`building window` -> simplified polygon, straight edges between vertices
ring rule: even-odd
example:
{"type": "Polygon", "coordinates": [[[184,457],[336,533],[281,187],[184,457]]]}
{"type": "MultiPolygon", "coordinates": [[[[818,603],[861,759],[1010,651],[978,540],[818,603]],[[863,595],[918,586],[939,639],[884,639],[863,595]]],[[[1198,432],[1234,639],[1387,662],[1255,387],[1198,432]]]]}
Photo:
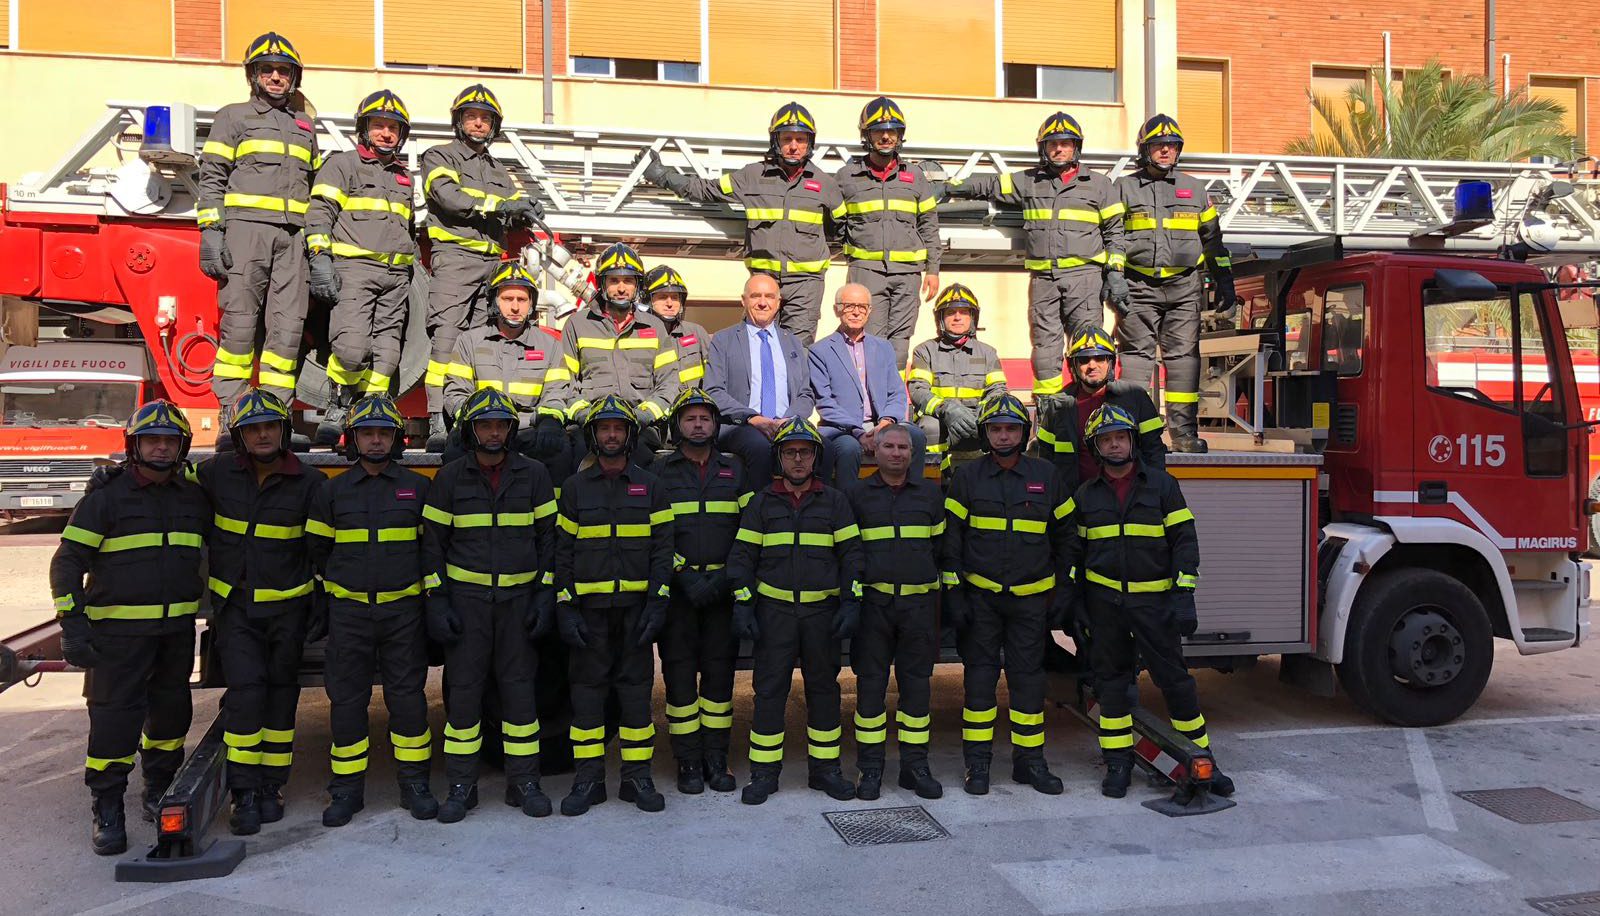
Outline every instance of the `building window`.
{"type": "Polygon", "coordinates": [[[1185,132],[1185,150],[1192,152],[1228,152],[1230,148],[1230,126],[1227,61],[1179,60],[1177,72],[1177,117],[1185,132]]]}
{"type": "Polygon", "coordinates": [[[1007,63],[1005,67],[1005,97],[1047,100],[1094,102],[1116,102],[1118,97],[1117,74],[1115,70],[1060,67],[1007,63]]]}
{"type": "Polygon", "coordinates": [[[1579,155],[1586,148],[1586,103],[1585,80],[1580,77],[1563,77],[1529,76],[1528,93],[1532,98],[1550,100],[1563,108],[1562,128],[1574,137],[1573,155],[1579,155]]]}
{"type": "Polygon", "coordinates": [[[625,58],[574,57],[570,59],[570,69],[573,75],[634,80],[694,83],[700,82],[700,67],[698,63],[625,58]]]}

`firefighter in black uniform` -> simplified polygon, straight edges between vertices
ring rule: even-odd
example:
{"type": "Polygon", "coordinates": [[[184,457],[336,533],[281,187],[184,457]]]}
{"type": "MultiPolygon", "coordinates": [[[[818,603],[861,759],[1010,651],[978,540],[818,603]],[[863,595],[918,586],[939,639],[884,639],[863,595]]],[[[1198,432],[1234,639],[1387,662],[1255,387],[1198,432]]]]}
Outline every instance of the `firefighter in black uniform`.
{"type": "Polygon", "coordinates": [[[930,680],[940,644],[937,603],[940,586],[938,547],[946,526],[941,487],[911,468],[912,445],[909,427],[897,424],[880,432],[876,472],[846,489],[859,528],[865,557],[863,612],[859,629],[851,645],[851,662],[858,679],[855,730],[860,777],[856,798],[873,801],[879,797],[888,731],[885,697],[891,663],[894,668],[899,699],[896,717],[900,757],[898,785],[928,799],[942,797],[942,785],[932,777],[928,762],[930,680]]]}
{"type": "Polygon", "coordinates": [[[263,389],[250,389],[238,400],[228,414],[235,453],[216,456],[198,465],[196,479],[210,500],[215,515],[208,543],[209,587],[213,597],[211,617],[227,692],[223,698],[228,784],[233,794],[232,831],[239,835],[257,834],[261,825],[283,819],[283,786],[288,780],[299,695],[299,670],[310,608],[316,600],[312,563],[304,533],[310,506],[327,475],[303,464],[290,449],[291,420],[289,410],[276,396],[263,389]]]}
{"type": "MultiPolygon", "coordinates": [[[[1129,697],[1141,661],[1164,696],[1173,727],[1208,754],[1209,742],[1195,687],[1182,655],[1181,637],[1194,633],[1197,621],[1194,594],[1198,576],[1199,550],[1194,515],[1186,505],[1177,481],[1163,470],[1146,465],[1138,457],[1135,442],[1138,421],[1122,407],[1108,404],[1098,408],[1090,418],[1084,435],[1104,472],[1080,485],[1075,496],[1075,531],[1067,550],[1090,639],[1089,653],[1099,702],[1099,741],[1107,769],[1101,790],[1106,797],[1123,798],[1131,781],[1134,739],[1129,697]]],[[[1231,781],[1217,791],[1232,794],[1231,781]]]]}
{"type": "Polygon", "coordinates": [[[737,785],[727,766],[737,641],[732,632],[731,595],[725,564],[739,526],[739,515],[751,496],[741,462],[716,450],[721,415],[713,399],[700,388],[687,388],[677,399],[670,415],[669,433],[678,447],[651,467],[666,491],[673,510],[676,536],[675,570],[669,614],[660,642],[669,736],[678,765],[677,789],[684,794],[700,794],[708,783],[714,791],[731,792],[737,785]]]}
{"type": "Polygon", "coordinates": [[[142,757],[145,811],[150,819],[181,763],[193,709],[188,680],[194,664],[194,621],[203,591],[201,547],[210,528],[211,510],[202,491],[178,472],[193,439],[189,423],[171,401],[156,400],[139,407],[128,423],[124,442],[130,470],[85,495],[72,514],[50,565],[50,584],[60,626],[63,656],[69,664],[87,670],[84,688],[90,723],[84,781],[93,795],[92,847],[98,855],[118,855],[128,848],[123,799],[136,752],[142,757]]]}
{"type": "Polygon", "coordinates": [[[1061,394],[1041,400],[1038,434],[1034,454],[1053,462],[1064,476],[1069,492],[1075,492],[1078,485],[1098,475],[1100,468],[1092,452],[1082,441],[1082,431],[1093,412],[1105,403],[1126,409],[1137,423],[1137,443],[1141,459],[1149,467],[1165,469],[1166,447],[1162,439],[1163,421],[1147,391],[1139,384],[1115,379],[1116,351],[1111,335],[1099,328],[1091,328],[1074,339],[1069,346],[1069,365],[1073,380],[1061,394]]]}
{"type": "Polygon", "coordinates": [[[974,795],[988,794],[991,746],[997,716],[996,687],[1003,659],[1009,692],[1013,779],[1046,794],[1061,794],[1063,783],[1049,771],[1044,758],[1044,656],[1052,625],[1063,626],[1069,589],[1057,587],[1067,581],[1066,551],[1073,500],[1050,462],[1022,454],[1031,422],[1021,401],[1009,394],[986,400],[979,414],[980,437],[988,455],[957,470],[946,498],[947,523],[942,552],[946,619],[957,628],[959,649],[965,668],[965,706],[963,710],[963,744],[966,769],[965,791],[974,795]]]}
{"type": "Polygon", "coordinates": [[[629,462],[639,434],[639,421],[625,399],[608,394],[590,407],[583,426],[592,460],[563,484],[559,503],[555,575],[560,632],[569,646],[573,712],[571,734],[576,770],[574,785],[560,807],[564,815],[579,816],[606,800],[604,764],[607,696],[614,691],[620,708],[619,746],[622,762],[619,798],[647,811],[663,811],[665,802],[649,775],[656,731],[650,715],[654,668],[651,646],[666,620],[672,579],[675,529],[667,490],[655,475],[629,462]]]}
{"type": "Polygon", "coordinates": [[[773,437],[774,464],[781,468],[780,479],[756,492],[744,512],[727,568],[735,594],[734,629],[737,636],[754,641],[753,681],[755,700],[750,737],[751,778],[741,795],[744,804],[759,805],[780,788],[787,699],[797,659],[805,682],[808,747],[808,786],[839,800],[854,798],[856,787],[843,777],[839,760],[841,731],[839,672],[842,640],[855,634],[861,612],[863,556],[859,531],[845,495],[822,484],[814,472],[823,448],[821,433],[806,419],[786,420],[773,437]]]}
{"type": "Polygon", "coordinates": [[[533,642],[551,630],[554,619],[553,572],[554,490],[544,465],[509,449],[518,429],[517,407],[505,393],[487,387],[474,392],[460,413],[458,428],[468,453],[444,466],[434,477],[423,513],[426,520],[425,569],[442,577],[442,586],[427,592],[427,624],[430,637],[445,646],[447,724],[444,747],[449,792],[439,811],[440,822],[458,822],[475,806],[484,688],[492,678],[498,688],[506,778],[506,803],[535,818],[549,815],[553,807],[540,786],[539,733],[535,693],[536,654],[533,642]]]}
{"type": "Polygon", "coordinates": [[[313,557],[328,596],[325,686],[330,705],[331,762],[330,802],[321,819],[325,827],[343,826],[363,807],[369,745],[367,713],[375,672],[382,684],[400,790],[399,803],[417,819],[433,819],[439,806],[429,787],[432,741],[424,692],[428,667],[422,608],[424,588],[438,586],[437,578],[423,573],[421,537],[429,479],[397,463],[404,448],[404,418],[389,397],[375,394],[357,402],[346,417],[345,456],[357,464],[321,486],[306,525],[313,557]]]}

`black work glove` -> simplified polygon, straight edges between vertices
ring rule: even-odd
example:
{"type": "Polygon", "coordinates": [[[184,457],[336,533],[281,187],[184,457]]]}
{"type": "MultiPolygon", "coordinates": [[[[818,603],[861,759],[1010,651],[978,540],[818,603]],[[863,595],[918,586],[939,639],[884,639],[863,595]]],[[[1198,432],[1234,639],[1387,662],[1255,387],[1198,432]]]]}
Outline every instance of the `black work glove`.
{"type": "Polygon", "coordinates": [[[1119,270],[1108,270],[1105,274],[1103,284],[1103,294],[1105,298],[1119,315],[1125,314],[1129,303],[1129,287],[1124,273],[1119,270]]]}
{"type": "Polygon", "coordinates": [[[947,400],[939,409],[938,413],[944,421],[950,442],[961,442],[975,437],[978,432],[977,415],[973,409],[959,402],[947,400]]]}
{"type": "Polygon", "coordinates": [[[464,631],[462,620],[449,601],[446,592],[440,588],[427,594],[426,602],[425,619],[426,628],[430,638],[445,647],[452,647],[459,643],[464,631]]]}
{"type": "Polygon", "coordinates": [[[328,303],[336,302],[342,286],[342,282],[335,268],[332,255],[327,252],[319,252],[311,255],[309,259],[309,282],[312,295],[319,300],[328,303]]]}
{"type": "Polygon", "coordinates": [[[636,630],[638,634],[636,645],[642,647],[650,645],[660,632],[666,621],[670,599],[666,596],[656,596],[647,601],[641,613],[636,630]]]}
{"type": "Polygon", "coordinates": [[[846,597],[841,599],[834,613],[832,621],[832,638],[837,639],[844,639],[852,637],[858,628],[861,609],[860,599],[852,597],[846,597]]]}
{"type": "Polygon", "coordinates": [[[120,463],[95,466],[85,489],[86,493],[93,492],[108,484],[122,474],[125,469],[125,465],[120,463]]]}
{"type": "MultiPolygon", "coordinates": [[[[67,663],[77,668],[88,669],[95,667],[101,659],[94,642],[92,624],[84,612],[79,611],[65,615],[58,620],[62,633],[60,642],[63,656],[67,663]]],[[[73,596],[76,603],[79,596],[73,596]]]]}
{"type": "Polygon", "coordinates": [[[1068,631],[1073,620],[1080,612],[1081,593],[1076,584],[1065,581],[1063,577],[1058,577],[1058,581],[1053,591],[1050,613],[1050,629],[1068,631]]]}
{"type": "Polygon", "coordinates": [[[219,283],[226,280],[233,261],[226,245],[224,229],[220,225],[207,227],[201,230],[200,259],[200,267],[203,274],[219,283]]]}
{"type": "Polygon", "coordinates": [[[1169,594],[1171,607],[1180,636],[1185,637],[1191,636],[1197,631],[1198,625],[1197,612],[1193,589],[1187,588],[1174,588],[1169,594]]]}
{"type": "Polygon", "coordinates": [[[646,164],[642,174],[643,180],[658,187],[665,187],[664,180],[668,172],[655,149],[648,148],[641,153],[641,157],[646,164]]]}
{"type": "Polygon", "coordinates": [[[572,602],[563,602],[556,605],[557,625],[562,639],[568,646],[578,649],[589,648],[589,635],[586,625],[578,608],[572,602]]]}
{"type": "Polygon", "coordinates": [[[742,639],[746,639],[753,642],[759,640],[759,631],[753,602],[739,602],[734,605],[732,622],[735,635],[742,639]]]}
{"type": "Polygon", "coordinates": [[[708,574],[689,568],[685,568],[676,574],[678,586],[693,607],[701,609],[708,607],[716,602],[719,596],[718,590],[710,580],[708,574]]]}
{"type": "Polygon", "coordinates": [[[309,645],[327,638],[329,622],[328,615],[329,611],[327,595],[322,583],[314,583],[308,612],[304,643],[309,645]]]}
{"type": "Polygon", "coordinates": [[[531,640],[540,640],[553,629],[555,618],[555,592],[553,588],[542,587],[535,590],[531,600],[531,617],[528,623],[528,634],[531,640]]]}
{"type": "Polygon", "coordinates": [[[537,456],[542,459],[554,457],[566,449],[567,441],[563,421],[545,414],[535,422],[535,437],[533,447],[537,456]]]}
{"type": "Polygon", "coordinates": [[[1231,317],[1237,309],[1237,296],[1233,279],[1230,271],[1219,271],[1213,278],[1213,310],[1225,317],[1231,317]]]}
{"type": "Polygon", "coordinates": [[[729,597],[729,586],[725,569],[706,570],[703,574],[709,588],[714,592],[715,596],[712,603],[729,597]]]}
{"type": "Polygon", "coordinates": [[[942,621],[944,625],[958,630],[964,630],[970,625],[972,617],[970,598],[964,585],[950,586],[943,591],[942,621]]]}
{"type": "Polygon", "coordinates": [[[530,224],[536,219],[543,220],[543,207],[535,200],[524,198],[516,198],[502,202],[496,210],[502,221],[507,226],[519,224],[530,224]]]}

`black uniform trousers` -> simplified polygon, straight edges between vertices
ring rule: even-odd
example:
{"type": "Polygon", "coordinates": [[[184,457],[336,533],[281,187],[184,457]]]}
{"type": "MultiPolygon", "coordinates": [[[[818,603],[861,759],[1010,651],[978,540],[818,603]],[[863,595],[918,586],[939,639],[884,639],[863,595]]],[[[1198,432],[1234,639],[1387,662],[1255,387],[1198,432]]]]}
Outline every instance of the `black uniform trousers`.
{"type": "Polygon", "coordinates": [[[727,754],[732,721],[732,695],[738,642],[732,631],[731,605],[723,600],[701,609],[674,593],[659,644],[665,689],[669,736],[674,756],[681,761],[700,761],[706,752],[727,754]]]}
{"type": "Polygon", "coordinates": [[[535,689],[538,654],[528,634],[528,620],[532,613],[530,593],[521,592],[499,601],[451,590],[450,602],[463,623],[463,634],[457,645],[445,649],[445,676],[450,686],[445,695],[447,716],[444,746],[446,776],[451,784],[473,785],[477,781],[486,686],[492,681],[497,692],[506,782],[513,784],[539,778],[539,727],[535,689]]]}
{"type": "Polygon", "coordinates": [[[750,738],[752,770],[781,770],[786,708],[796,661],[802,670],[807,711],[808,764],[813,769],[839,764],[841,724],[839,673],[841,666],[841,642],[832,636],[832,618],[838,602],[833,599],[814,604],[795,604],[759,597],[755,608],[760,637],[755,641],[752,678],[755,696],[750,738]]]}
{"type": "Polygon", "coordinates": [[[1014,762],[1043,759],[1045,674],[1043,668],[1045,645],[1050,642],[1048,623],[1050,593],[1025,596],[998,594],[966,585],[972,611],[972,623],[958,634],[958,646],[964,665],[963,751],[966,765],[987,764],[993,759],[991,746],[997,717],[997,684],[1003,664],[1009,695],[1009,717],[1014,762]]]}
{"type": "Polygon", "coordinates": [[[408,599],[406,609],[384,607],[376,611],[365,604],[331,597],[325,661],[325,688],[330,704],[332,791],[361,792],[368,764],[369,738],[368,710],[375,674],[380,678],[400,783],[427,781],[430,769],[432,737],[428,722],[425,692],[428,664],[426,642],[420,600],[408,599]]]}
{"type": "Polygon", "coordinates": [[[886,694],[891,663],[893,665],[898,697],[896,717],[901,767],[926,764],[930,722],[930,682],[940,643],[936,593],[893,596],[869,589],[865,592],[859,628],[851,643],[851,664],[857,679],[857,701],[855,723],[858,769],[884,768],[887,733],[886,694]]]}
{"type": "Polygon", "coordinates": [[[594,606],[579,597],[578,607],[587,631],[587,647],[569,650],[569,675],[572,693],[573,714],[571,731],[576,782],[604,782],[605,772],[606,713],[608,697],[614,690],[620,714],[618,731],[622,779],[649,777],[656,735],[650,711],[655,667],[652,646],[637,646],[639,620],[644,606],[644,598],[616,606],[594,606]]]}
{"type": "Polygon", "coordinates": [[[279,787],[287,783],[292,759],[296,713],[300,692],[299,675],[306,625],[305,601],[290,602],[273,616],[249,617],[242,606],[229,602],[212,618],[226,690],[223,699],[228,788],[236,790],[279,787]]]}
{"type": "Polygon", "coordinates": [[[1141,662],[1162,692],[1174,727],[1197,745],[1208,749],[1209,740],[1198,702],[1196,684],[1185,663],[1176,618],[1165,595],[1128,602],[1112,590],[1091,584],[1086,587],[1085,604],[1089,633],[1089,653],[1099,705],[1099,740],[1104,757],[1131,756],[1134,743],[1130,700],[1141,662]]]}
{"type": "Polygon", "coordinates": [[[86,673],[84,688],[90,725],[84,783],[96,794],[123,794],[138,751],[147,795],[154,797],[169,786],[184,758],[184,741],[192,720],[192,702],[189,679],[194,667],[194,630],[191,623],[173,632],[150,635],[119,634],[103,623],[95,625],[94,642],[101,660],[86,673]]]}

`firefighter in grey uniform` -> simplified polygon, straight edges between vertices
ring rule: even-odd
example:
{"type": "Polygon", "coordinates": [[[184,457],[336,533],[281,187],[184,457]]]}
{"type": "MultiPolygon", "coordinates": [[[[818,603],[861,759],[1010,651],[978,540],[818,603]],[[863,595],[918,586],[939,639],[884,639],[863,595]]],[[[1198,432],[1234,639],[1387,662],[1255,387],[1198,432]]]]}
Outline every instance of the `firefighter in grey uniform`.
{"type": "Polygon", "coordinates": [[[1140,169],[1117,180],[1117,188],[1126,211],[1127,294],[1110,296],[1119,315],[1117,331],[1124,364],[1124,378],[1149,389],[1153,387],[1156,350],[1159,345],[1165,373],[1164,398],[1173,450],[1181,452],[1206,452],[1207,446],[1197,433],[1200,363],[1198,344],[1203,287],[1201,269],[1210,271],[1217,307],[1226,312],[1236,302],[1230,258],[1224,245],[1218,216],[1200,180],[1175,168],[1184,142],[1177,121],[1160,113],[1142,125],[1137,141],[1140,169]]]}
{"type": "Polygon", "coordinates": [[[980,306],[973,291],[961,284],[952,284],[940,294],[934,305],[937,336],[916,346],[907,376],[909,393],[919,424],[926,437],[928,452],[939,456],[941,469],[949,470],[951,452],[979,449],[977,411],[981,401],[1008,391],[997,350],[976,338],[980,306]]]}
{"type": "Polygon", "coordinates": [[[679,384],[682,390],[703,387],[710,347],[710,335],[703,326],[684,317],[687,305],[688,294],[685,282],[676,270],[666,265],[659,265],[645,274],[643,295],[646,299],[650,313],[660,320],[666,328],[676,347],[679,384]]]}
{"type": "Polygon", "coordinates": [[[315,436],[319,445],[338,446],[349,406],[360,396],[389,393],[399,364],[416,252],[413,215],[414,187],[408,167],[397,157],[409,133],[409,116],[403,101],[391,91],[381,90],[362,99],[356,117],[357,149],[331,154],[317,174],[307,219],[306,243],[310,256],[311,294],[332,305],[329,321],[330,352],[325,369],[333,389],[315,436]]]}
{"type": "Polygon", "coordinates": [[[843,252],[849,259],[848,281],[865,285],[876,301],[867,321],[866,333],[888,339],[894,345],[898,366],[904,371],[921,299],[932,299],[939,290],[940,235],[937,210],[940,189],[923,174],[921,168],[902,159],[900,153],[907,128],[904,113],[892,99],[879,96],[863,108],[858,125],[866,155],[853,157],[835,174],[846,209],[843,252]]]}
{"type": "Polygon", "coordinates": [[[1066,112],[1056,112],[1043,122],[1036,138],[1040,164],[1033,168],[997,175],[983,175],[949,182],[951,197],[981,199],[1021,208],[1027,249],[1024,265],[1030,272],[1030,333],[1035,396],[1057,395],[1063,388],[1063,343],[1102,321],[1102,290],[1116,288],[1123,265],[1123,205],[1111,180],[1079,163],[1084,137],[1078,122],[1066,112]]]}
{"type": "Polygon", "coordinates": [[[543,216],[540,204],[515,186],[509,172],[499,164],[490,150],[503,124],[503,111],[493,91],[478,83],[459,92],[450,109],[456,140],[429,149],[422,157],[420,166],[427,205],[431,279],[426,325],[432,348],[425,378],[430,424],[428,451],[443,451],[446,435],[443,394],[446,367],[460,332],[483,323],[487,309],[486,290],[499,264],[509,229],[543,216]]]}
{"type": "Polygon", "coordinates": [[[830,257],[827,235],[831,226],[841,223],[847,211],[836,180],[810,162],[816,143],[816,124],[808,109],[793,101],[777,110],[769,125],[770,146],[767,157],[713,181],[667,170],[653,150],[647,151],[643,179],[687,199],[705,203],[735,203],[745,208],[747,255],[744,262],[750,271],[770,274],[779,280],[781,301],[779,324],[809,346],[815,339],[824,291],[824,276],[830,257]]]}
{"type": "MultiPolygon", "coordinates": [[[[307,262],[297,234],[305,226],[313,174],[321,164],[313,122],[299,90],[303,70],[300,57],[288,40],[272,31],[253,40],[243,58],[252,99],[219,109],[199,157],[197,221],[201,231],[200,262],[202,273],[219,283],[218,342],[211,387],[220,405],[233,405],[249,385],[257,361],[256,340],[265,325],[258,384],[286,403],[292,403],[308,302],[307,262]]],[[[225,431],[219,437],[219,446],[231,442],[225,431]]]]}

